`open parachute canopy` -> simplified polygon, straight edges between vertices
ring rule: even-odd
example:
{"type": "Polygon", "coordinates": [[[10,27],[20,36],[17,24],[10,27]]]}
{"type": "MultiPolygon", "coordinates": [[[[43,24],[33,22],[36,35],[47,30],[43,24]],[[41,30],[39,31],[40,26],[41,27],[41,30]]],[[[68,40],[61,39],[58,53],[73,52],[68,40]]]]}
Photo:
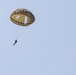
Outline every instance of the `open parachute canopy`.
{"type": "Polygon", "coordinates": [[[33,14],[31,13],[33,12],[31,12],[26,9],[18,9],[14,11],[10,16],[10,20],[14,23],[21,26],[27,26],[31,24],[35,21],[35,18],[33,14]]]}

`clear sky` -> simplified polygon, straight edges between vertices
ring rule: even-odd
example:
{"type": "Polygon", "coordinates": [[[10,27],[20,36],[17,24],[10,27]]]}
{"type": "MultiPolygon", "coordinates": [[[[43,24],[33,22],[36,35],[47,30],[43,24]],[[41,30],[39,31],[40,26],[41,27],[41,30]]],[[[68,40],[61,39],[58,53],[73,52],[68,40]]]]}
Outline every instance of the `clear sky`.
{"type": "Polygon", "coordinates": [[[0,3],[0,75],[76,75],[76,0],[6,0],[1,0],[0,3]],[[17,26],[13,23],[10,20],[10,14],[15,10],[19,8],[24,8],[29,10],[34,14],[36,19],[34,23],[28,27],[23,27],[17,26]],[[18,39],[18,43],[14,46],[13,47],[14,40],[20,35],[21,35],[18,39]],[[23,34],[23,35],[21,34],[22,32],[23,34]]]}

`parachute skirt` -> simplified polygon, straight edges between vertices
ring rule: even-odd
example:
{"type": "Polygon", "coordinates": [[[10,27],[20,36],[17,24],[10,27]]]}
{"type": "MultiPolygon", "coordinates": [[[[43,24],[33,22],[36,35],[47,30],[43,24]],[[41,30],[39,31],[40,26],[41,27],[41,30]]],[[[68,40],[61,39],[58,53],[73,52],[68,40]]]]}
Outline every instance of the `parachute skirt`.
{"type": "Polygon", "coordinates": [[[28,26],[34,22],[35,20],[35,18],[33,14],[31,13],[33,12],[31,12],[26,9],[18,9],[14,11],[10,16],[10,20],[14,23],[20,26],[28,26]]]}

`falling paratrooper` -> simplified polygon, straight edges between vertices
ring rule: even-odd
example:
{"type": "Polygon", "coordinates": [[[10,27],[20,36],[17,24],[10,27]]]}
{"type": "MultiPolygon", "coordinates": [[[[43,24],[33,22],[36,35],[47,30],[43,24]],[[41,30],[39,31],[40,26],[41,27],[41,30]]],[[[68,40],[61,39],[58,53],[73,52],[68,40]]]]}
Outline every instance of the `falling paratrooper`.
{"type": "MultiPolygon", "coordinates": [[[[29,11],[29,10],[21,8],[22,9],[18,9],[13,12],[10,16],[10,20],[17,25],[22,26],[28,26],[32,24],[35,20],[35,18],[33,14],[31,14],[33,13],[29,11]]],[[[16,42],[12,45],[14,45],[18,42],[16,42]]],[[[17,41],[16,39],[15,41],[17,41]]]]}

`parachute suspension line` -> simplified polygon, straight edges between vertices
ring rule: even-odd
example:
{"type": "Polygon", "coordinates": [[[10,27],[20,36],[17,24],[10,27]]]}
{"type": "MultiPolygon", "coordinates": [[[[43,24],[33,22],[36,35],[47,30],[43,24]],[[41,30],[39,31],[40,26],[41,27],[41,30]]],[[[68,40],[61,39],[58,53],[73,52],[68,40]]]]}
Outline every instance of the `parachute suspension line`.
{"type": "Polygon", "coordinates": [[[21,33],[18,37],[16,37],[17,40],[24,34],[25,30],[22,32],[21,33]]]}
{"type": "Polygon", "coordinates": [[[21,33],[17,35],[17,33],[15,33],[15,29],[17,28],[13,29],[15,28],[11,25],[11,29],[13,38],[17,40],[23,35],[26,30],[24,29],[21,33]]]}

